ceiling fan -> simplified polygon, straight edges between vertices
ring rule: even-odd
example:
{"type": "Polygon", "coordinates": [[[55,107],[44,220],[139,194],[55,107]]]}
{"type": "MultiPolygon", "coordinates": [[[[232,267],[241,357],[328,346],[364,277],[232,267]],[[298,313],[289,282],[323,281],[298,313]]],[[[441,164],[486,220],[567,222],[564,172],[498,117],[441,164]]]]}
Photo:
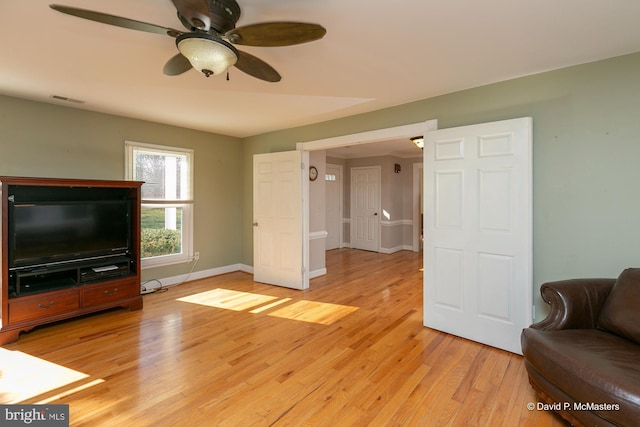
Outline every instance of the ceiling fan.
{"type": "Polygon", "coordinates": [[[317,24],[284,21],[259,23],[235,28],[241,13],[240,7],[235,0],[172,0],[181,23],[189,31],[182,31],[157,25],[95,11],[54,4],[49,7],[63,13],[98,22],[134,30],[167,35],[175,38],[179,53],[168,60],[163,69],[164,75],[175,76],[194,68],[207,76],[225,73],[231,65],[254,77],[269,82],[277,82],[281,80],[279,73],[267,63],[252,55],[238,50],[234,45],[270,47],[295,45],[321,39],[326,33],[326,29],[317,24]]]}

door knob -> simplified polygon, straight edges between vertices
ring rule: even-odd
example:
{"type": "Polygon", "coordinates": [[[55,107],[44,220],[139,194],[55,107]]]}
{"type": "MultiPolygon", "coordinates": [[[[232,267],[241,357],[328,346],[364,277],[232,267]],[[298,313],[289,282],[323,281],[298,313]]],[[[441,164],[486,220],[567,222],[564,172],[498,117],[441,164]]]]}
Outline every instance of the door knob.
{"type": "Polygon", "coordinates": [[[378,215],[377,211],[375,214],[374,212],[374,216],[377,216],[378,215]]]}
{"type": "Polygon", "coordinates": [[[252,226],[253,225],[255,227],[259,226],[258,225],[258,222],[253,222],[252,226]]]}

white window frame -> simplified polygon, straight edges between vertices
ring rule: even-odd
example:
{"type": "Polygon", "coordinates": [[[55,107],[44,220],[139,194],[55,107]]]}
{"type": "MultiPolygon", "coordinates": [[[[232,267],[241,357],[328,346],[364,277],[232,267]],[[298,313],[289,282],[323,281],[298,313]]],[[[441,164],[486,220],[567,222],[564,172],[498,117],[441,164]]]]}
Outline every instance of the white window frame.
{"type": "Polygon", "coordinates": [[[194,150],[185,148],[167,146],[129,141],[125,141],[125,180],[135,180],[135,153],[139,151],[149,153],[186,156],[188,165],[187,176],[187,193],[182,199],[168,200],[170,199],[152,200],[142,199],[142,207],[153,208],[168,208],[173,207],[182,208],[182,253],[141,258],[141,268],[143,269],[188,262],[194,259],[193,254],[193,206],[194,202],[193,181],[194,150]]]}

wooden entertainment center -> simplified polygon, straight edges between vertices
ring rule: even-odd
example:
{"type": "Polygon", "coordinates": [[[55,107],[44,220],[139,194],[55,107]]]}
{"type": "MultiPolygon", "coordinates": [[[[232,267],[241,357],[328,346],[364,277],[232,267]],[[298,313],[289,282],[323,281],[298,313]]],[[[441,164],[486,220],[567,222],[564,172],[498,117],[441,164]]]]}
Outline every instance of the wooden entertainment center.
{"type": "Polygon", "coordinates": [[[143,304],[140,288],[140,230],[141,182],[42,178],[0,177],[0,194],[2,218],[0,256],[0,345],[18,340],[20,332],[32,330],[36,326],[115,307],[124,307],[134,310],[142,309],[143,304]]]}

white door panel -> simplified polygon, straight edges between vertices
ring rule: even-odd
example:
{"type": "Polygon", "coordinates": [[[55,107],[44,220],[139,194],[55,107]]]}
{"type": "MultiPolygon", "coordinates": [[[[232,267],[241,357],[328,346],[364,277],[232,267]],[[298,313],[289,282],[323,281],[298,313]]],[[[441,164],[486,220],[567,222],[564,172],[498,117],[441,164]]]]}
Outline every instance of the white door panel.
{"type": "Polygon", "coordinates": [[[360,249],[379,252],[380,217],[379,213],[380,207],[380,167],[359,167],[351,169],[351,247],[355,249],[360,249]]]}
{"type": "Polygon", "coordinates": [[[303,158],[306,153],[299,151],[260,154],[254,155],[253,177],[254,199],[254,281],[300,289],[308,288],[308,277],[304,255],[303,228],[305,224],[302,199],[303,186],[303,158]]]}
{"type": "Polygon", "coordinates": [[[531,118],[523,118],[428,132],[425,141],[425,258],[424,321],[427,326],[520,354],[520,332],[532,321],[532,285],[531,118]]]}

